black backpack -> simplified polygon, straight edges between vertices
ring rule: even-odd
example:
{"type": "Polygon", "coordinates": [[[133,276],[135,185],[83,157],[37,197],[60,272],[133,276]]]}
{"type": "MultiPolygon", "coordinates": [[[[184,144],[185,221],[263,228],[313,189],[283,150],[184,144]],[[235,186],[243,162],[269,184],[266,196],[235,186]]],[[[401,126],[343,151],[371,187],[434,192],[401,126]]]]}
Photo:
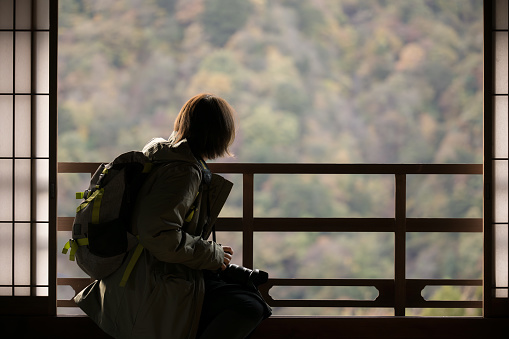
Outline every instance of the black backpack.
{"type": "Polygon", "coordinates": [[[113,161],[107,164],[101,164],[92,177],[87,191],[77,193],[77,199],[83,199],[77,209],[72,229],[72,237],[66,244],[62,252],[66,254],[70,248],[69,260],[76,261],[79,267],[94,279],[102,279],[113,273],[123,264],[128,252],[136,246],[137,247],[121,282],[121,286],[125,285],[130,273],[143,249],[136,236],[131,233],[131,216],[138,193],[149,172],[152,170],[153,164],[141,151],[131,151],[117,156],[113,161]]]}
{"type": "MultiPolygon", "coordinates": [[[[145,180],[156,165],[164,164],[164,162],[154,163],[140,151],[131,151],[117,156],[113,161],[107,164],[101,164],[92,177],[88,189],[83,192],[78,192],[76,197],[83,200],[77,209],[72,229],[72,237],[64,246],[62,253],[67,254],[70,248],[69,260],[76,261],[79,267],[92,278],[100,280],[108,276],[120,268],[129,252],[136,247],[119,285],[124,287],[130,274],[143,250],[143,246],[138,242],[138,238],[131,232],[131,218],[139,191],[145,180]]],[[[206,184],[210,183],[212,174],[203,160],[199,159],[202,181],[206,184]]],[[[190,221],[193,216],[193,208],[186,216],[186,221],[190,221]]]]}

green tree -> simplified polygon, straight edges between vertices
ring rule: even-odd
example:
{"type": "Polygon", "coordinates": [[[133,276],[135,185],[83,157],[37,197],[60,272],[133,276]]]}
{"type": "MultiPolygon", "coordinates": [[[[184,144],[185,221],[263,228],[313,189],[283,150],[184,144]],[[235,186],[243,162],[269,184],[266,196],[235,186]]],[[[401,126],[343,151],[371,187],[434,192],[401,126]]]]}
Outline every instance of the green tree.
{"type": "Polygon", "coordinates": [[[206,0],[202,19],[203,25],[210,41],[214,46],[222,47],[236,31],[243,27],[249,16],[251,8],[249,1],[225,0],[206,0]]]}

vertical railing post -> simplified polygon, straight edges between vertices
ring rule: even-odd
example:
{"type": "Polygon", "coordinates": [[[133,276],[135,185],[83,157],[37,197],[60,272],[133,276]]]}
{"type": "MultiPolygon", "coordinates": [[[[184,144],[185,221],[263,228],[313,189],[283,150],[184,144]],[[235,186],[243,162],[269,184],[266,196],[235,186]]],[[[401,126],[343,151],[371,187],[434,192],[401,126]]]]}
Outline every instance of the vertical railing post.
{"type": "Polygon", "coordinates": [[[242,235],[243,243],[243,267],[253,268],[254,255],[253,236],[253,227],[254,217],[253,213],[254,207],[254,173],[243,173],[243,216],[242,220],[243,236],[242,235]]]}
{"type": "Polygon", "coordinates": [[[405,316],[406,294],[406,174],[395,174],[395,223],[396,227],[395,232],[395,316],[405,316]]]}

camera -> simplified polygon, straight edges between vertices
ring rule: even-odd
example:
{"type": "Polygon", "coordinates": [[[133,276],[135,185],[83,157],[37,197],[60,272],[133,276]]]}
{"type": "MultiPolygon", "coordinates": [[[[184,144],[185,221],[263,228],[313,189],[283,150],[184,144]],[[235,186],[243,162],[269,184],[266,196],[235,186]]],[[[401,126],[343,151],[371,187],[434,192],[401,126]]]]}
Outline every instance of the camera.
{"type": "Polygon", "coordinates": [[[243,285],[247,285],[252,284],[256,287],[268,281],[268,273],[264,271],[257,269],[252,270],[235,264],[229,264],[225,270],[220,273],[221,278],[226,282],[239,284],[243,285]]]}

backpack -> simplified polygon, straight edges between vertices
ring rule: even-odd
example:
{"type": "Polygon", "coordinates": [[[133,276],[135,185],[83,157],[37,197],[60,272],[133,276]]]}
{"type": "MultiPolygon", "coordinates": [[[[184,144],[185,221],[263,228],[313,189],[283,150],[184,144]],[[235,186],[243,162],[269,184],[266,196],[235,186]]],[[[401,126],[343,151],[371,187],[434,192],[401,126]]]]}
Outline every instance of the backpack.
{"type": "Polygon", "coordinates": [[[76,261],[79,267],[94,279],[102,279],[113,273],[122,265],[130,250],[136,247],[119,286],[125,286],[128,278],[143,249],[136,236],[131,233],[131,217],[139,190],[154,165],[141,151],[131,151],[117,156],[112,162],[100,165],[91,178],[89,188],[83,192],[77,192],[76,199],[83,199],[77,208],[72,230],[72,237],[64,246],[62,253],[66,254],[70,248],[69,260],[76,261]]]}

